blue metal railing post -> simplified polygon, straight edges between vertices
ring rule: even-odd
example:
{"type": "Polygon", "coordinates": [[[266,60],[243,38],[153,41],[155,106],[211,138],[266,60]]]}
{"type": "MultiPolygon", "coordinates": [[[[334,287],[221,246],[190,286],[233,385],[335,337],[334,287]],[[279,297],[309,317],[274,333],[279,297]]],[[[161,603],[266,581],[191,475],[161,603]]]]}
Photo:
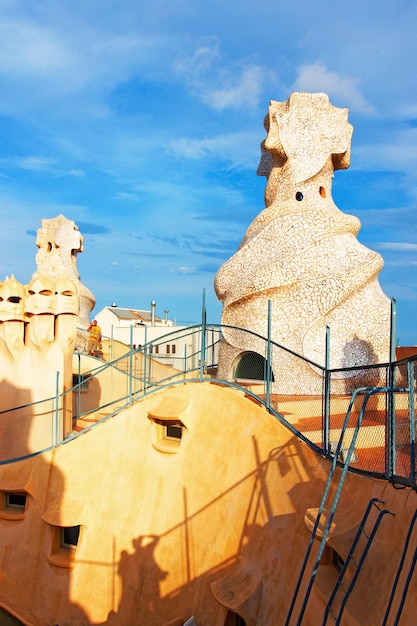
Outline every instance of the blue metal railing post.
{"type": "Polygon", "coordinates": [[[396,302],[395,298],[391,298],[391,306],[390,329],[390,363],[395,362],[396,356],[397,337],[396,320],[396,302]]]}
{"type": "MultiPolygon", "coordinates": [[[[384,618],[380,626],[386,626],[396,592],[407,554],[409,548],[410,540],[417,518],[417,511],[416,511],[410,523],[406,537],[400,561],[391,591],[384,618]]],[[[400,607],[397,612],[397,620],[393,623],[398,625],[398,619],[402,610],[402,603],[405,598],[408,587],[407,583],[408,581],[408,576],[403,591],[400,607]]],[[[414,568],[413,562],[410,567],[409,574],[413,572],[414,568]]],[[[416,558],[417,548],[413,556],[416,558]]]]}
{"type": "Polygon", "coordinates": [[[268,301],[267,340],[267,349],[266,368],[265,383],[266,381],[265,396],[266,407],[270,409],[271,393],[271,375],[272,371],[271,358],[271,310],[272,304],[270,298],[268,301]]]}
{"type": "Polygon", "coordinates": [[[143,356],[143,377],[144,391],[144,395],[146,395],[147,389],[147,327],[145,323],[144,328],[144,335],[143,356]]]}
{"type": "Polygon", "coordinates": [[[153,371],[153,365],[154,365],[152,356],[153,352],[153,345],[152,340],[149,344],[148,351],[149,356],[148,365],[148,385],[151,385],[152,381],[153,371]]]}
{"type": "Polygon", "coordinates": [[[330,436],[329,437],[330,429],[330,330],[329,326],[326,326],[325,349],[325,368],[324,391],[323,423],[323,449],[325,454],[329,454],[330,440],[329,442],[330,436]]]}
{"type": "Polygon", "coordinates": [[[382,509],[379,513],[374,525],[367,540],[365,549],[356,565],[356,567],[352,578],[344,593],[338,613],[335,626],[340,626],[341,618],[348,600],[352,592],[367,555],[369,552],[370,547],[373,542],[379,527],[384,516],[388,514],[393,516],[395,514],[386,509],[382,509]]]}
{"type": "Polygon", "coordinates": [[[55,445],[58,445],[59,441],[58,437],[59,429],[59,371],[57,371],[56,374],[56,387],[55,408],[55,445]]]}
{"type": "Polygon", "coordinates": [[[410,442],[410,477],[412,484],[416,485],[416,444],[415,431],[416,427],[415,416],[415,394],[414,396],[415,378],[414,369],[416,361],[408,361],[407,365],[408,381],[408,394],[409,416],[410,442]]]}
{"type": "Polygon", "coordinates": [[[132,402],[132,394],[133,372],[132,364],[133,340],[133,324],[131,324],[130,327],[130,343],[129,364],[129,404],[133,403],[132,402]]]}
{"type": "Polygon", "coordinates": [[[206,321],[205,295],[205,289],[203,289],[202,310],[202,314],[201,337],[201,343],[200,366],[200,383],[203,379],[204,371],[205,357],[205,353],[206,347],[205,349],[206,321]]]}
{"type": "MultiPolygon", "coordinates": [[[[333,611],[332,607],[337,594],[342,589],[346,596],[348,594],[349,588],[345,589],[345,585],[347,581],[344,581],[345,574],[352,562],[356,565],[355,570],[358,571],[360,563],[364,554],[369,550],[370,540],[371,542],[370,536],[363,531],[370,515],[371,510],[374,506],[381,512],[379,505],[385,503],[377,498],[372,498],[368,504],[346,558],[345,559],[337,580],[326,606],[323,618],[322,626],[326,625],[330,613],[332,614],[334,619],[340,620],[341,615],[343,611],[341,605],[337,618],[333,611]],[[354,558],[355,551],[361,538],[364,534],[368,540],[368,544],[362,552],[362,556],[358,564],[356,558],[354,558]]],[[[385,509],[384,515],[389,512],[385,509]]]]}
{"type": "Polygon", "coordinates": [[[81,356],[79,352],[78,354],[78,380],[77,401],[77,418],[80,416],[81,412],[81,356]]]}
{"type": "MultiPolygon", "coordinates": [[[[387,477],[392,477],[395,472],[396,461],[395,444],[395,419],[394,396],[391,392],[388,392],[387,401],[387,465],[386,469],[387,473],[387,477]]],[[[396,300],[392,297],[391,302],[390,329],[390,352],[389,359],[388,380],[387,385],[390,389],[394,387],[394,368],[393,363],[395,362],[396,350],[396,300]]]]}

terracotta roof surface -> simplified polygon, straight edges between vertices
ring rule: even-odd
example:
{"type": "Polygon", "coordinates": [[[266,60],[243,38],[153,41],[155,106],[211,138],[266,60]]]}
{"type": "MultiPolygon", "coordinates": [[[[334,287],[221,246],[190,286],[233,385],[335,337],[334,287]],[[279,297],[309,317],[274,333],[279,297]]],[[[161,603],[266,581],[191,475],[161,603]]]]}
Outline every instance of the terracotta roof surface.
{"type": "MultiPolygon", "coordinates": [[[[127,309],[116,307],[107,307],[110,311],[116,315],[119,319],[137,321],[144,321],[146,322],[151,321],[151,311],[141,310],[127,309]]],[[[155,321],[160,322],[162,319],[155,315],[155,321]]]]}

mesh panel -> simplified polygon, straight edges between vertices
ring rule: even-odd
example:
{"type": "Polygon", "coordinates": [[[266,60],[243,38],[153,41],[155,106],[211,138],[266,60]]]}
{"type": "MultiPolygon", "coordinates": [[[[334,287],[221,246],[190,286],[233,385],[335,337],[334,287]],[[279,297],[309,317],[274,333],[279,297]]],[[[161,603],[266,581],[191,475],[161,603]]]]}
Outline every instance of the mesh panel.
{"type": "Polygon", "coordinates": [[[354,468],[379,474],[385,474],[385,451],[387,436],[387,401],[386,394],[382,392],[368,396],[366,390],[376,387],[385,387],[387,376],[387,367],[373,367],[337,370],[330,373],[329,420],[329,439],[330,449],[334,451],[342,433],[352,396],[352,391],[362,388],[365,390],[356,394],[350,411],[341,447],[341,459],[344,463],[348,456],[348,452],[353,440],[354,441],[349,463],[354,468]],[[355,432],[360,419],[359,430],[355,432]]]}
{"type": "Polygon", "coordinates": [[[410,460],[411,432],[410,426],[410,422],[408,414],[408,393],[397,393],[394,399],[395,421],[393,437],[393,474],[399,476],[409,476],[411,471],[410,460]]]}

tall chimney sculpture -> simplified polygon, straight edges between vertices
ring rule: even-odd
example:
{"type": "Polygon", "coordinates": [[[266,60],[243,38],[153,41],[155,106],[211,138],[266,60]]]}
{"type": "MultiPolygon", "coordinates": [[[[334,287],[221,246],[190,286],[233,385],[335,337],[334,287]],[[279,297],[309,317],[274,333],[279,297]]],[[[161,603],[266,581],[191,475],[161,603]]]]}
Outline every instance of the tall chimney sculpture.
{"type": "MultiPolygon", "coordinates": [[[[293,93],[286,102],[271,101],[265,121],[267,136],[261,147],[262,152],[258,175],[266,175],[265,208],[250,225],[238,250],[219,270],[215,279],[215,291],[223,305],[222,324],[240,327],[252,331],[253,335],[225,328],[219,356],[219,376],[226,378],[235,377],[241,361],[255,353],[262,357],[265,353],[264,343],[256,335],[267,336],[269,300],[270,304],[271,340],[290,350],[273,348],[272,355],[273,392],[321,394],[322,376],[321,370],[293,355],[291,351],[317,364],[324,365],[326,327],[330,328],[330,367],[344,368],[389,361],[390,301],[379,286],[378,275],[383,266],[382,257],[359,243],[356,237],[361,225],[357,218],[340,212],[332,198],[332,181],[335,170],[349,168],[352,127],[348,122],[348,110],[332,106],[324,93],[293,93]]],[[[347,391],[358,384],[358,371],[334,373],[333,392],[347,391]]]]}

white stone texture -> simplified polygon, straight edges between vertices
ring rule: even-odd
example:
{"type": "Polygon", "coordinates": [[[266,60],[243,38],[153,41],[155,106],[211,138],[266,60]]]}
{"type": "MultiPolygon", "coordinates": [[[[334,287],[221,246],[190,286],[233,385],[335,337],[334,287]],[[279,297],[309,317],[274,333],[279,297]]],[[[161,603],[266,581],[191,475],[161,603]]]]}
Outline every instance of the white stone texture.
{"type": "MultiPolygon", "coordinates": [[[[359,243],[356,237],[360,229],[358,218],[342,213],[334,204],[331,193],[334,170],[349,167],[352,128],[347,120],[348,110],[333,107],[325,94],[294,93],[286,103],[271,102],[265,124],[268,135],[262,146],[262,159],[257,173],[268,177],[265,195],[266,207],[250,225],[238,250],[217,272],[214,288],[223,305],[222,324],[242,327],[266,337],[268,304],[270,299],[272,310],[272,340],[314,362],[324,366],[326,325],[331,329],[331,368],[388,362],[389,356],[390,301],[380,288],[378,275],[383,266],[382,257],[359,243]]],[[[316,393],[320,383],[317,368],[305,365],[301,360],[276,349],[272,359],[275,380],[273,391],[277,393],[316,393]],[[281,376],[291,366],[291,375],[281,376]]],[[[258,340],[240,332],[237,340],[235,332],[225,329],[219,365],[219,376],[231,378],[241,354],[252,351],[264,354],[265,349],[258,340]]]]}

